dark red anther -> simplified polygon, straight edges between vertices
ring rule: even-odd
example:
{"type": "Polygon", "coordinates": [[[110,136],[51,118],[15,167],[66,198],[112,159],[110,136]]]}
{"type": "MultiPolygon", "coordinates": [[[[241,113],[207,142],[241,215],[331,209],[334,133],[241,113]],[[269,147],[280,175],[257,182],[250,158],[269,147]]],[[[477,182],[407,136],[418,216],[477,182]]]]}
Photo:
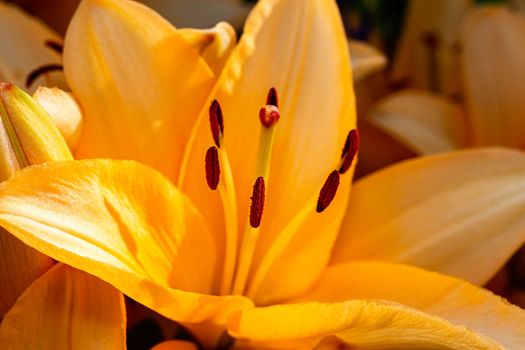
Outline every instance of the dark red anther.
{"type": "Polygon", "coordinates": [[[360,141],[359,140],[359,134],[356,129],[352,129],[349,133],[346,140],[343,150],[342,155],[343,163],[340,168],[338,173],[342,174],[346,173],[351,166],[359,148],[360,141]]]}
{"type": "Polygon", "coordinates": [[[209,111],[209,118],[212,135],[216,146],[220,148],[219,139],[220,141],[220,136],[224,134],[223,116],[221,108],[219,103],[217,100],[213,100],[210,106],[209,111]]]}
{"type": "Polygon", "coordinates": [[[272,105],[278,107],[278,97],[276,89],[273,86],[269,91],[267,97],[266,104],[268,105],[272,105]]]}
{"type": "Polygon", "coordinates": [[[220,177],[220,166],[218,156],[218,152],[217,147],[213,146],[208,149],[206,153],[205,162],[206,180],[208,185],[212,190],[216,190],[218,186],[220,177]]]}
{"type": "Polygon", "coordinates": [[[259,227],[261,222],[265,201],[265,183],[264,178],[261,176],[257,178],[253,187],[253,190],[251,198],[250,215],[250,226],[254,228],[259,227]]]}
{"type": "Polygon", "coordinates": [[[334,198],[336,194],[340,181],[340,175],[338,171],[334,169],[330,174],[324,184],[320,192],[317,204],[316,212],[320,213],[326,209],[330,204],[334,198]]]}
{"type": "Polygon", "coordinates": [[[259,113],[259,117],[261,122],[264,127],[269,128],[274,124],[280,119],[280,113],[277,107],[273,105],[265,105],[267,106],[261,108],[259,113]]]}

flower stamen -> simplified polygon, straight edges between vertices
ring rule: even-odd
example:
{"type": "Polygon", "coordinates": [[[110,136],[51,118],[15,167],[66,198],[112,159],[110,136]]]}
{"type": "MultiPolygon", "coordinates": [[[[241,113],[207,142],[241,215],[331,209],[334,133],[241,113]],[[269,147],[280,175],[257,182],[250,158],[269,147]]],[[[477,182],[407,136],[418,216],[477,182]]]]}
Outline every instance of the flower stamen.
{"type": "Polygon", "coordinates": [[[31,87],[31,86],[37,78],[38,78],[42,75],[55,71],[63,71],[63,66],[59,64],[48,64],[43,66],[42,66],[35,69],[29,73],[26,79],[26,87],[31,87]]]}
{"type": "Polygon", "coordinates": [[[250,226],[253,228],[258,228],[260,225],[264,208],[265,198],[265,182],[263,176],[257,178],[253,188],[251,200],[250,213],[249,217],[250,219],[250,226]]]}
{"type": "Polygon", "coordinates": [[[206,180],[208,185],[212,190],[216,190],[219,183],[220,175],[220,166],[218,156],[218,151],[216,147],[212,146],[207,150],[205,160],[206,180]]]}
{"type": "Polygon", "coordinates": [[[359,148],[360,141],[359,138],[359,134],[356,129],[352,129],[348,134],[342,154],[342,163],[339,169],[339,173],[342,175],[346,173],[351,166],[359,148]]]}
{"type": "Polygon", "coordinates": [[[334,198],[340,183],[340,175],[338,171],[334,169],[330,174],[322,187],[318,198],[316,210],[319,213],[323,212],[330,204],[334,198]]]}
{"type": "Polygon", "coordinates": [[[217,147],[220,148],[224,131],[223,116],[221,107],[217,100],[213,100],[211,105],[209,109],[209,118],[212,136],[217,147]]]}
{"type": "Polygon", "coordinates": [[[277,107],[278,107],[278,97],[276,89],[273,86],[269,91],[267,97],[266,103],[267,105],[271,105],[277,107]]]}

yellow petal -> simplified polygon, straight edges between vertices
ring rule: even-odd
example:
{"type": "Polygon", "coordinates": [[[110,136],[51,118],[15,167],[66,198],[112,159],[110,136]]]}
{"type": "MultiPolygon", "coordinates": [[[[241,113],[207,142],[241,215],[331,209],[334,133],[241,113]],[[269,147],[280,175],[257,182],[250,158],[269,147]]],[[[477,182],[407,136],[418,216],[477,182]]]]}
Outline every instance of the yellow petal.
{"type": "MultiPolygon", "coordinates": [[[[15,6],[1,2],[0,5],[0,32],[6,33],[0,37],[0,81],[7,82],[20,86],[25,86],[27,76],[33,70],[44,65],[60,63],[60,55],[44,45],[45,41],[51,39],[57,42],[61,41],[60,37],[43,23],[37,19],[28,15],[15,6]]],[[[39,85],[67,87],[62,73],[51,73],[44,75],[36,81],[32,86],[32,91],[39,85]]]]}
{"type": "Polygon", "coordinates": [[[509,303],[505,300],[483,289],[458,279],[436,273],[405,265],[376,262],[360,262],[362,261],[336,265],[328,268],[314,288],[299,300],[302,301],[314,300],[328,302],[338,302],[350,299],[380,299],[392,301],[444,318],[454,324],[467,327],[492,339],[508,349],[518,349],[525,341],[525,311],[509,303]]]}
{"type": "Polygon", "coordinates": [[[0,327],[0,342],[5,350],[44,349],[126,349],[125,338],[126,320],[124,300],[122,295],[116,289],[94,277],[62,264],[58,264],[50,270],[28,288],[5,317],[0,327]]]}
{"type": "Polygon", "coordinates": [[[522,217],[525,207],[525,153],[507,149],[477,149],[425,157],[405,162],[378,172],[357,182],[353,189],[350,203],[333,255],[333,263],[359,259],[373,259],[403,262],[459,277],[480,285],[485,283],[525,241],[525,222],[522,217]]]}
{"type": "Polygon", "coordinates": [[[522,63],[525,56],[525,43],[522,39],[525,35],[525,20],[521,14],[511,12],[503,7],[489,7],[472,11],[466,18],[462,34],[462,39],[464,46],[464,52],[462,58],[462,66],[464,77],[464,93],[475,145],[503,145],[513,147],[525,148],[525,140],[523,136],[525,132],[525,92],[525,68],[522,63]]]}
{"type": "Polygon", "coordinates": [[[459,78],[458,74],[459,62],[457,46],[458,32],[463,16],[474,1],[470,0],[414,0],[409,2],[403,30],[393,63],[392,76],[394,80],[406,81],[412,87],[427,89],[450,94],[457,94],[459,90],[459,78]]]}
{"type": "Polygon", "coordinates": [[[25,243],[56,259],[101,278],[139,302],[170,318],[182,321],[201,321],[223,311],[249,304],[244,298],[221,298],[188,292],[211,293],[216,253],[210,232],[199,212],[193,207],[192,203],[158,172],[138,163],[126,161],[94,160],[53,163],[24,169],[2,184],[0,191],[0,224],[25,243]]]}
{"type": "Polygon", "coordinates": [[[81,3],[69,27],[65,40],[64,57],[65,72],[74,94],[78,99],[85,112],[85,124],[77,150],[78,157],[83,158],[99,157],[138,160],[159,170],[174,180],[177,173],[181,155],[189,133],[213,83],[213,75],[206,63],[200,58],[198,53],[170,24],[157,14],[139,3],[125,0],[87,0],[81,3]]]}
{"type": "Polygon", "coordinates": [[[178,30],[181,35],[199,51],[202,57],[213,71],[215,74],[219,75],[225,63],[236,43],[237,36],[233,27],[228,22],[219,22],[215,27],[208,29],[196,29],[190,28],[178,30]]]}
{"type": "MultiPolygon", "coordinates": [[[[300,292],[312,282],[325,264],[336,234],[336,228],[344,209],[349,188],[350,176],[344,177],[336,201],[321,215],[315,212],[315,201],[329,173],[337,167],[348,131],[355,126],[355,112],[350,63],[346,39],[337,8],[333,0],[266,0],[259,2],[248,18],[243,35],[227,62],[213,95],[221,104],[224,114],[224,146],[231,161],[239,211],[239,226],[242,233],[247,220],[253,183],[256,179],[255,168],[260,131],[259,110],[266,102],[267,91],[273,86],[278,90],[281,116],[277,126],[267,185],[266,201],[254,266],[257,266],[276,238],[303,209],[308,210],[307,224],[297,225],[295,239],[284,253],[272,258],[272,265],[280,267],[268,275],[273,285],[261,287],[259,302],[265,302],[300,292]],[[294,260],[288,259],[293,251],[294,260]],[[306,269],[310,274],[301,273],[306,269]]],[[[212,142],[207,115],[203,114],[194,135],[195,141],[189,146],[187,170],[180,185],[207,217],[220,217],[222,213],[220,202],[213,198],[204,180],[202,159],[212,142]]]]}
{"type": "Polygon", "coordinates": [[[279,349],[292,348],[308,349],[313,347],[328,336],[336,336],[352,348],[367,349],[504,349],[491,340],[464,327],[454,325],[441,318],[412,309],[392,302],[368,300],[350,300],[342,302],[332,303],[311,302],[250,309],[242,312],[230,323],[229,330],[232,335],[252,348],[258,349],[264,347],[279,349]]]}
{"type": "Polygon", "coordinates": [[[33,95],[33,97],[49,114],[60,131],[69,146],[70,150],[74,151],[79,140],[82,128],[83,118],[80,107],[74,97],[70,94],[56,87],[52,88],[42,87],[42,86],[37,89],[33,95]]]}
{"type": "Polygon", "coordinates": [[[368,122],[395,138],[417,154],[429,154],[459,149],[467,144],[465,122],[459,106],[439,95],[426,92],[422,90],[404,90],[386,97],[373,108],[368,117],[368,122]]]}
{"type": "Polygon", "coordinates": [[[194,344],[190,342],[183,341],[169,340],[171,341],[166,341],[158,344],[154,346],[151,350],[197,350],[197,348],[194,344]]]}
{"type": "Polygon", "coordinates": [[[2,287],[0,294],[0,320],[21,294],[25,291],[28,286],[50,268],[54,264],[53,260],[21,242],[3,229],[0,229],[0,284],[2,287]]]}
{"type": "Polygon", "coordinates": [[[354,82],[357,82],[363,79],[369,75],[381,70],[387,65],[387,58],[378,50],[368,43],[355,40],[349,40],[349,46],[354,82]]]}

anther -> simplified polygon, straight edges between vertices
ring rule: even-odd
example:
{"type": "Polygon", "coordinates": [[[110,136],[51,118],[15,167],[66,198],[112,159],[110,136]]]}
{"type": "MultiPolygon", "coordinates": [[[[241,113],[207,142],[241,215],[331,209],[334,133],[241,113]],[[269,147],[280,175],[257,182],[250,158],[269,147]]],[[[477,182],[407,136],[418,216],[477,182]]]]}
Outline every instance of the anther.
{"type": "Polygon", "coordinates": [[[55,71],[63,71],[63,66],[58,64],[49,64],[37,68],[29,73],[29,74],[26,79],[26,87],[30,87],[37,78],[44,74],[55,71]]]}
{"type": "Polygon", "coordinates": [[[334,198],[336,194],[340,181],[340,175],[338,171],[334,169],[330,174],[324,184],[320,192],[317,204],[316,212],[320,213],[326,209],[330,204],[334,198]]]}
{"type": "Polygon", "coordinates": [[[64,53],[63,52],[63,45],[60,43],[52,39],[48,39],[44,41],[45,46],[60,54],[64,53]]]}
{"type": "Polygon", "coordinates": [[[349,133],[346,140],[342,153],[342,164],[338,172],[342,175],[342,174],[346,173],[351,166],[359,148],[359,134],[356,129],[352,129],[349,133]]]}
{"type": "Polygon", "coordinates": [[[265,201],[265,183],[264,178],[261,176],[256,179],[254,186],[251,199],[250,214],[249,218],[250,220],[250,226],[257,229],[260,225],[262,217],[265,201]]]}
{"type": "Polygon", "coordinates": [[[278,121],[280,117],[280,113],[278,109],[275,105],[265,105],[267,106],[261,108],[259,112],[259,118],[261,122],[261,123],[264,127],[269,128],[273,125],[278,121]]]}
{"type": "Polygon", "coordinates": [[[223,114],[219,103],[217,100],[213,100],[210,106],[209,111],[209,118],[212,135],[216,146],[220,148],[220,141],[221,137],[224,133],[223,114]]]}
{"type": "Polygon", "coordinates": [[[212,190],[216,190],[218,186],[220,177],[220,168],[217,147],[213,146],[208,149],[206,153],[205,162],[206,180],[208,185],[212,190]]]}
{"type": "Polygon", "coordinates": [[[276,89],[273,86],[269,91],[267,97],[266,104],[268,105],[272,105],[278,107],[278,97],[276,89]]]}

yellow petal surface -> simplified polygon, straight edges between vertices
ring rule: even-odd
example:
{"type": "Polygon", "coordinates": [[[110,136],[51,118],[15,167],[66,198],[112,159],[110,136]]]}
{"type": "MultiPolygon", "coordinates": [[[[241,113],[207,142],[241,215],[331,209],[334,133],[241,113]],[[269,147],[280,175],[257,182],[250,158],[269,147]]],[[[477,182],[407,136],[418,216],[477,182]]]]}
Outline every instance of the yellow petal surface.
{"type": "Polygon", "coordinates": [[[220,22],[211,29],[196,29],[190,28],[184,29],[180,29],[179,33],[200,52],[202,57],[217,76],[219,75],[226,61],[236,44],[237,35],[234,28],[228,22],[220,22]]]}
{"type": "Polygon", "coordinates": [[[139,3],[125,0],[86,0],[81,3],[69,27],[65,40],[64,57],[65,72],[69,83],[85,112],[85,124],[77,150],[78,157],[83,158],[99,157],[138,160],[159,170],[173,179],[178,170],[181,154],[189,133],[214,81],[212,72],[196,51],[170,24],[157,14],[139,3]]]}
{"type": "Polygon", "coordinates": [[[47,350],[62,349],[126,349],[125,338],[126,319],[123,295],[111,286],[90,275],[62,264],[58,264],[32,284],[6,315],[0,327],[0,341],[3,349],[10,350],[37,349],[47,350]]]}
{"type": "Polygon", "coordinates": [[[368,115],[368,122],[395,138],[417,154],[428,154],[454,150],[466,146],[467,142],[465,121],[459,106],[448,100],[443,96],[420,90],[404,90],[388,96],[379,102],[368,115]]]}
{"type": "Polygon", "coordinates": [[[400,81],[404,81],[412,87],[427,89],[448,94],[455,94],[459,92],[459,59],[457,47],[458,32],[464,16],[474,1],[470,0],[414,0],[409,2],[403,30],[393,63],[392,72],[392,79],[400,81]]]}
{"type": "MultiPolygon", "coordinates": [[[[349,176],[344,178],[335,201],[323,215],[315,214],[315,200],[329,173],[337,167],[347,134],[356,125],[351,71],[347,43],[337,7],[332,0],[266,0],[259,2],[247,20],[243,35],[226,64],[213,96],[221,103],[224,115],[224,145],[231,163],[237,196],[239,228],[242,233],[247,220],[253,183],[256,178],[256,162],[261,124],[258,117],[259,109],[265,104],[268,91],[272,86],[278,90],[281,117],[277,125],[267,184],[266,201],[254,266],[258,265],[277,237],[303,209],[309,212],[304,219],[305,225],[296,225],[293,242],[286,251],[295,253],[293,263],[286,252],[271,258],[272,264],[281,268],[269,274],[265,281],[273,281],[271,286],[261,286],[259,302],[265,302],[296,293],[308,286],[325,264],[336,233],[335,229],[344,209],[349,189],[349,176]]],[[[212,144],[207,115],[203,113],[188,152],[188,162],[181,186],[204,212],[207,217],[220,217],[223,208],[214,195],[206,186],[202,161],[208,147],[212,144]]]]}
{"type": "MultiPolygon", "coordinates": [[[[33,70],[44,65],[60,63],[60,55],[44,45],[45,40],[51,39],[57,42],[61,42],[61,38],[43,23],[37,19],[27,14],[17,7],[13,5],[2,2],[0,4],[0,32],[5,33],[0,39],[0,81],[5,82],[9,82],[19,86],[25,86],[27,76],[33,70]]],[[[60,72],[45,74],[33,83],[31,91],[40,85],[66,87],[64,75],[60,72]]]]}
{"type": "Polygon", "coordinates": [[[472,11],[466,19],[462,34],[462,41],[464,45],[464,52],[462,58],[462,66],[464,82],[464,93],[475,145],[503,145],[512,147],[525,148],[525,140],[523,136],[525,132],[525,68],[522,63],[522,59],[525,55],[525,43],[522,39],[525,34],[525,19],[522,14],[511,12],[503,7],[488,7],[472,11]]]}
{"type": "Polygon", "coordinates": [[[184,341],[180,341],[170,340],[171,341],[166,341],[158,344],[154,346],[151,350],[197,350],[197,348],[193,343],[184,341]]]}
{"type": "Polygon", "coordinates": [[[199,213],[187,198],[183,195],[160,173],[138,163],[127,161],[96,160],[55,163],[27,168],[2,184],[0,191],[0,224],[25,243],[56,259],[101,278],[139,302],[170,318],[183,321],[201,321],[225,310],[247,304],[246,300],[239,298],[219,298],[190,292],[210,293],[214,271],[216,252],[208,228],[199,213]]]}
{"type": "Polygon", "coordinates": [[[333,263],[351,260],[373,259],[403,262],[459,277],[480,285],[485,283],[525,241],[525,221],[523,214],[525,207],[525,154],[517,150],[497,149],[475,149],[425,157],[401,163],[371,175],[357,182],[352,191],[352,196],[333,255],[333,263]]]}
{"type": "Polygon", "coordinates": [[[444,318],[454,324],[467,327],[492,339],[508,349],[519,349],[521,345],[525,343],[525,311],[488,291],[458,279],[406,265],[377,262],[365,262],[360,261],[336,265],[328,268],[314,288],[299,300],[310,301],[338,302],[353,299],[380,299],[393,301],[444,318]]]}
{"type": "Polygon", "coordinates": [[[0,320],[16,300],[34,280],[38,278],[54,264],[53,260],[21,242],[3,229],[0,229],[0,320]]]}
{"type": "Polygon", "coordinates": [[[366,42],[354,40],[349,40],[349,48],[350,52],[353,76],[354,81],[357,82],[378,71],[379,71],[385,67],[387,63],[386,57],[378,50],[366,42]]]}
{"type": "Polygon", "coordinates": [[[72,152],[75,150],[82,130],[83,118],[81,109],[74,97],[69,93],[55,87],[49,88],[41,86],[37,89],[33,95],[33,98],[47,111],[62,134],[72,152]]]}
{"type": "Polygon", "coordinates": [[[232,335],[247,344],[246,348],[303,349],[312,348],[326,337],[335,336],[352,348],[365,349],[504,349],[495,342],[462,326],[456,326],[441,318],[391,302],[378,300],[349,300],[335,303],[310,302],[250,309],[240,313],[236,319],[232,319],[229,330],[232,335]]]}

